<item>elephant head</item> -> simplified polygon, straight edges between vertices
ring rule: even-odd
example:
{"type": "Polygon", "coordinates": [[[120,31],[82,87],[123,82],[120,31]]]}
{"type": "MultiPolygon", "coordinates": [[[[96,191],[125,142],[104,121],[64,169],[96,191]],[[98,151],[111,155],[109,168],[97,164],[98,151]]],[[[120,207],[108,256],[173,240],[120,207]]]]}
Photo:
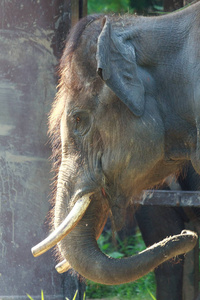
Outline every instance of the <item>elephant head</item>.
{"type": "Polygon", "coordinates": [[[112,259],[101,252],[97,244],[97,240],[101,233],[109,214],[117,230],[123,226],[126,209],[130,202],[144,190],[157,184],[171,173],[177,171],[180,166],[179,162],[167,164],[165,158],[165,130],[161,114],[155,100],[150,93],[145,92],[145,85],[142,79],[142,69],[138,67],[134,44],[128,31],[118,32],[118,25],[113,29],[108,18],[104,17],[89,17],[79,22],[69,36],[61,62],[60,71],[61,78],[58,93],[50,117],[50,131],[53,142],[53,150],[58,163],[57,188],[55,204],[54,230],[48,238],[33,248],[32,252],[36,256],[41,254],[57,244],[63,261],[56,267],[59,272],[65,272],[70,266],[87,278],[105,284],[118,284],[135,280],[149,272],[161,263],[175,256],[188,251],[194,247],[197,238],[195,234],[190,232],[185,232],[180,235],[169,238],[132,257],[124,259],[112,259]]]}

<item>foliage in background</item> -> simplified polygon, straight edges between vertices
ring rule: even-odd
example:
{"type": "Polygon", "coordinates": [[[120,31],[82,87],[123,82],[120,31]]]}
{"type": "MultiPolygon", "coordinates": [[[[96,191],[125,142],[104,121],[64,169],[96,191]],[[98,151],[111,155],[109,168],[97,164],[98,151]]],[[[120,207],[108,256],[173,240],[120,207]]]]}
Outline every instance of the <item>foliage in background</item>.
{"type": "Polygon", "coordinates": [[[114,0],[116,1],[110,0],[103,0],[99,1],[93,0],[88,0],[88,14],[95,13],[99,13],[118,12],[127,12],[130,8],[129,0],[114,0]]]}
{"type": "MultiPolygon", "coordinates": [[[[124,284],[113,286],[109,286],[98,284],[87,280],[87,298],[93,299],[98,298],[98,299],[105,298],[109,298],[116,297],[121,300],[123,299],[130,300],[128,299],[143,300],[150,300],[155,299],[155,280],[154,273],[152,272],[147,275],[132,283],[124,284]]],[[[109,231],[101,235],[98,241],[98,245],[103,252],[112,257],[117,258],[127,257],[135,254],[145,249],[145,246],[139,230],[136,235],[127,238],[122,242],[116,235],[116,243],[111,243],[112,237],[111,231],[109,231]]]]}
{"type": "Polygon", "coordinates": [[[97,13],[111,13],[109,12],[118,13],[122,13],[126,12],[133,13],[144,14],[161,11],[163,10],[163,1],[161,0],[103,0],[99,1],[93,0],[88,0],[88,14],[97,13]]]}

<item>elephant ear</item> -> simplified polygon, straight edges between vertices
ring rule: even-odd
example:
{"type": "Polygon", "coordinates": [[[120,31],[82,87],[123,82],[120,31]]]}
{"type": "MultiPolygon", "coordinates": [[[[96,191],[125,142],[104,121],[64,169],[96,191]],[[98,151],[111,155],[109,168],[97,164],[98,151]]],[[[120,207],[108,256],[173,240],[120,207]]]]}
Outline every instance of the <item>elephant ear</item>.
{"type": "Polygon", "coordinates": [[[98,73],[107,85],[120,99],[136,116],[140,116],[143,114],[145,101],[144,100],[144,87],[142,82],[138,76],[135,52],[134,47],[127,35],[119,34],[113,31],[108,17],[104,17],[103,28],[101,33],[99,36],[97,46],[97,53],[96,57],[97,61],[97,71],[98,73]]]}

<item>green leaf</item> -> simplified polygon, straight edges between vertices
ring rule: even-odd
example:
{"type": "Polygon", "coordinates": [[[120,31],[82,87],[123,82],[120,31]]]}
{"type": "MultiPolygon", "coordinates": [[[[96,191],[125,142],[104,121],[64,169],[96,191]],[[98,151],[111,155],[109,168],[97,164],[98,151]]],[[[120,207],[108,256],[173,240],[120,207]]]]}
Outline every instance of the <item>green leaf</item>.
{"type": "Polygon", "coordinates": [[[110,245],[109,243],[102,245],[102,251],[104,251],[108,249],[110,245]]]}
{"type": "Polygon", "coordinates": [[[111,256],[113,258],[120,258],[124,257],[124,254],[123,254],[119,252],[113,252],[107,255],[111,256]]]}

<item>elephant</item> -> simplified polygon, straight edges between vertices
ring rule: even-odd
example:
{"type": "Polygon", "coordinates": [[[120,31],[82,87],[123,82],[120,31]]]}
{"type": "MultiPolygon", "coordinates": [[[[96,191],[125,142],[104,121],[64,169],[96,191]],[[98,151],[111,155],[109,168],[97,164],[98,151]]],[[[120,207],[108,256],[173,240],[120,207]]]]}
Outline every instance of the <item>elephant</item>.
{"type": "Polygon", "coordinates": [[[62,274],[71,267],[84,277],[103,284],[114,285],[136,280],[166,261],[176,256],[190,251],[196,244],[197,234],[188,230],[163,240],[132,257],[119,259],[112,259],[101,252],[97,244],[97,240],[101,233],[109,215],[117,231],[123,227],[126,209],[144,190],[160,184],[168,176],[179,172],[186,162],[190,161],[196,172],[200,174],[200,123],[199,119],[200,99],[200,64],[199,60],[200,54],[199,40],[200,34],[200,2],[185,9],[168,15],[156,17],[143,17],[126,15],[115,16],[93,15],[81,20],[72,30],[69,36],[61,59],[59,72],[60,78],[57,95],[49,117],[49,131],[55,162],[54,169],[57,175],[55,182],[55,207],[52,219],[53,228],[51,234],[32,249],[33,256],[38,256],[57,245],[59,262],[55,269],[62,274]]]}

